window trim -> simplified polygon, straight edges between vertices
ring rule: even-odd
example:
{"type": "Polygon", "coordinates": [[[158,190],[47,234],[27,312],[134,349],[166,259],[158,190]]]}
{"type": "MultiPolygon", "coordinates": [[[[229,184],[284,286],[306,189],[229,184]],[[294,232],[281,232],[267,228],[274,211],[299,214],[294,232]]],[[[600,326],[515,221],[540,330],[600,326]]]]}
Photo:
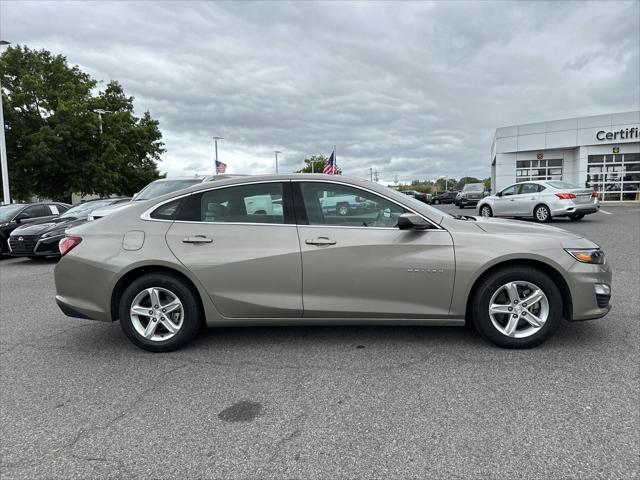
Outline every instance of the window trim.
{"type": "MultiPolygon", "coordinates": [[[[397,230],[396,228],[386,227],[333,226],[327,225],[311,225],[299,223],[299,209],[304,210],[304,203],[298,205],[295,196],[300,187],[294,188],[292,184],[306,182],[331,183],[359,189],[381,197],[419,216],[432,225],[429,231],[438,231],[447,232],[446,229],[412,208],[374,190],[362,186],[340,181],[323,179],[293,179],[281,179],[250,181],[232,184],[222,185],[183,194],[163,201],[154,205],[142,213],[139,218],[146,221],[191,224],[224,225],[244,225],[278,227],[296,227],[300,226],[316,228],[332,228],[374,230],[397,230]],[[169,202],[183,198],[217,189],[267,183],[282,183],[284,187],[283,192],[283,198],[285,202],[293,202],[294,223],[284,223],[280,224],[247,222],[201,222],[181,220],[173,220],[155,219],[150,217],[151,212],[169,202]],[[291,185],[288,189],[287,184],[291,185]]],[[[304,217],[306,221],[306,211],[304,217]]]]}

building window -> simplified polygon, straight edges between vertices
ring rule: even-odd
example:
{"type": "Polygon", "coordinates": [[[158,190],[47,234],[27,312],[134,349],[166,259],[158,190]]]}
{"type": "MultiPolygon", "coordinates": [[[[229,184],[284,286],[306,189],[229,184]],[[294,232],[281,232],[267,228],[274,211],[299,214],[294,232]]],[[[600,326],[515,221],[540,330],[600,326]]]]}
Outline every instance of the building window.
{"type": "Polygon", "coordinates": [[[516,182],[522,182],[534,180],[562,180],[563,160],[561,159],[542,159],[540,160],[520,160],[516,161],[516,182]]]}
{"type": "Polygon", "coordinates": [[[634,153],[632,154],[620,154],[594,155],[588,157],[588,169],[586,186],[592,188],[597,191],[600,199],[607,201],[634,200],[640,200],[640,153],[634,153]]]}

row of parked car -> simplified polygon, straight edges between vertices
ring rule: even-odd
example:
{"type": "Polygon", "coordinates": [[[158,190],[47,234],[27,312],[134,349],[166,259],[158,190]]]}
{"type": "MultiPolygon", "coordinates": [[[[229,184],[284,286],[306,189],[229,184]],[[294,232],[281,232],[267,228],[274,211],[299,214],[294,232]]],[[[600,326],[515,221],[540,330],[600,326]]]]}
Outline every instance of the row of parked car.
{"type": "Polygon", "coordinates": [[[471,183],[465,185],[461,191],[448,190],[439,192],[435,194],[428,194],[412,190],[408,190],[401,192],[407,195],[411,196],[424,203],[437,205],[442,204],[454,204],[462,209],[468,206],[474,207],[478,204],[480,200],[490,194],[486,191],[483,183],[471,183]]]}

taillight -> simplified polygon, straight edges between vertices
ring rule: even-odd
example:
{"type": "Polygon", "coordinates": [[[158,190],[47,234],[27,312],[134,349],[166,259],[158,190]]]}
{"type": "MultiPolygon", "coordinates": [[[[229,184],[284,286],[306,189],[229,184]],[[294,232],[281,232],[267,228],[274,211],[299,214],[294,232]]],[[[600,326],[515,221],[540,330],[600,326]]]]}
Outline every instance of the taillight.
{"type": "Polygon", "coordinates": [[[60,240],[59,245],[59,249],[62,257],[64,256],[82,241],[82,237],[70,236],[71,237],[66,237],[60,240]]]}
{"type": "Polygon", "coordinates": [[[593,198],[597,198],[598,196],[598,192],[594,190],[593,192],[592,190],[591,197],[593,198]]]}
{"type": "Polygon", "coordinates": [[[560,199],[575,199],[577,198],[575,194],[571,193],[556,193],[555,195],[560,199]]]}

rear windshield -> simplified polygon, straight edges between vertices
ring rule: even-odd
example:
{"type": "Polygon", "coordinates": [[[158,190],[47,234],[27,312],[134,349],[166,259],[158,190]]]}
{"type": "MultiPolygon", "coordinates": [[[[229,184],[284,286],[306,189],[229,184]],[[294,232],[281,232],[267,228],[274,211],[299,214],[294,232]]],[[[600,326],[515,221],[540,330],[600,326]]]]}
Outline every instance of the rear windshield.
{"type": "Polygon", "coordinates": [[[567,182],[559,181],[548,181],[547,184],[552,187],[558,189],[576,189],[581,188],[576,185],[567,182]]]}
{"type": "Polygon", "coordinates": [[[182,179],[180,180],[173,180],[153,182],[143,189],[135,198],[136,201],[146,200],[154,198],[183,189],[202,182],[202,179],[182,179]]]}

